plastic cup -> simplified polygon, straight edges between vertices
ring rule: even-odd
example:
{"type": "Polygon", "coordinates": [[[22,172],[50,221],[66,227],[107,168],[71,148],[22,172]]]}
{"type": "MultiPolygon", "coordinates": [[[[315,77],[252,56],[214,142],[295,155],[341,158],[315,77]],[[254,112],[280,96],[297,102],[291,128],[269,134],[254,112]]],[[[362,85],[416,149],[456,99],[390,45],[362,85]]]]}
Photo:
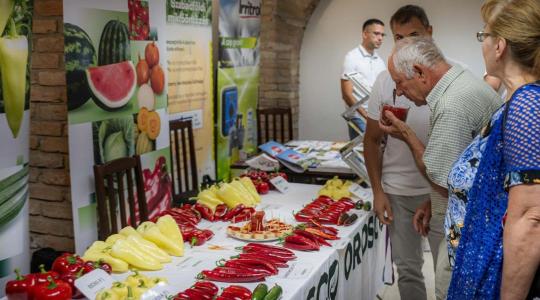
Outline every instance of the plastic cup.
{"type": "Polygon", "coordinates": [[[387,117],[386,119],[385,113],[386,111],[390,111],[399,119],[404,122],[406,122],[409,109],[409,107],[408,106],[385,104],[383,104],[381,112],[381,119],[384,125],[385,124],[390,124],[390,123],[387,117]]]}

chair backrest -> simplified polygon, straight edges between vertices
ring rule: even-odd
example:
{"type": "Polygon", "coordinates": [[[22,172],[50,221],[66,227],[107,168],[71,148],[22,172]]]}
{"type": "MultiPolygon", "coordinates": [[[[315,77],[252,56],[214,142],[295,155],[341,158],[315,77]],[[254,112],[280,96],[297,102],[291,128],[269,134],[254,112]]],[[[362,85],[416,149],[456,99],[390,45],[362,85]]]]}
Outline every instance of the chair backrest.
{"type": "Polygon", "coordinates": [[[98,216],[98,238],[101,240],[105,239],[110,235],[117,232],[122,228],[129,225],[136,227],[141,223],[148,220],[148,212],[141,166],[140,160],[140,156],[135,156],[116,159],[100,165],[94,165],[94,170],[98,216]],[[120,229],[118,226],[118,211],[120,214],[120,229]]]}
{"type": "Polygon", "coordinates": [[[285,143],[293,139],[292,113],[290,108],[267,108],[265,109],[257,109],[257,128],[258,144],[260,145],[269,141],[270,140],[274,140],[281,143],[285,143]],[[289,135],[285,136],[286,131],[289,135]],[[280,135],[277,135],[279,131],[280,135]],[[287,121],[284,119],[287,118],[287,121]]]}
{"type": "Polygon", "coordinates": [[[196,160],[195,147],[192,124],[192,120],[174,120],[169,123],[171,149],[172,174],[173,196],[173,204],[177,205],[198,194],[198,173],[196,160]]]}

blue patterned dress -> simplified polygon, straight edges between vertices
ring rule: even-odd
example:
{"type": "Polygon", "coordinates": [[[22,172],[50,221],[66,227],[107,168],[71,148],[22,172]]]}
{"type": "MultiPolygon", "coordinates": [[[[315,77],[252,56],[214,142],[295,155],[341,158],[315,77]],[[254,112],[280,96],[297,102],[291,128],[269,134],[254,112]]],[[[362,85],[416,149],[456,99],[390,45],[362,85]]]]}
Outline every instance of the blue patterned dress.
{"type": "Polygon", "coordinates": [[[495,112],[490,121],[490,126],[484,129],[471,143],[463,152],[453,165],[448,177],[448,181],[449,201],[444,224],[446,237],[448,244],[448,253],[451,267],[454,267],[455,255],[461,234],[461,229],[463,226],[466,210],[466,206],[468,198],[468,192],[473,184],[486,142],[490,132],[489,128],[493,125],[494,120],[500,117],[504,107],[503,105],[495,112]]]}

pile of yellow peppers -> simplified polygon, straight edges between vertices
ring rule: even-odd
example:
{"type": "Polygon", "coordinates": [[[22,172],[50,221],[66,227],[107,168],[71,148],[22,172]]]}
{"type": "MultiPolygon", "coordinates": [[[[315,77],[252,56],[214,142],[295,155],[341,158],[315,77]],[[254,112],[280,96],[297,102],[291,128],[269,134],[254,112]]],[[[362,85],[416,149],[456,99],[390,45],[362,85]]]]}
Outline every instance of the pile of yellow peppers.
{"type": "Polygon", "coordinates": [[[96,295],[96,300],[109,300],[136,299],[140,299],[142,294],[151,288],[157,285],[164,284],[168,283],[167,279],[159,277],[148,277],[138,273],[136,270],[135,273],[127,277],[125,281],[123,282],[118,281],[113,283],[112,287],[101,291],[96,295]]]}
{"type": "Polygon", "coordinates": [[[163,269],[163,264],[172,261],[171,256],[183,256],[183,239],[179,228],[175,220],[170,215],[166,215],[159,218],[156,223],[150,222],[144,222],[139,225],[137,230],[130,226],[125,227],[116,234],[111,235],[104,241],[95,241],[88,250],[84,253],[83,260],[97,261],[101,260],[111,265],[113,272],[118,273],[126,272],[130,267],[142,270],[149,270],[153,271],[163,269]]]}
{"type": "Polygon", "coordinates": [[[205,205],[214,211],[219,204],[226,204],[229,208],[233,208],[240,204],[250,207],[253,207],[260,203],[261,199],[253,183],[249,177],[244,177],[240,178],[234,179],[229,183],[223,183],[218,186],[216,185],[213,186],[200,192],[197,197],[197,202],[201,204],[205,205]]]}
{"type": "Polygon", "coordinates": [[[318,195],[321,196],[327,196],[335,200],[338,200],[344,197],[351,197],[351,194],[349,190],[352,182],[348,180],[342,180],[337,177],[332,178],[334,179],[329,179],[321,189],[319,190],[318,195]]]}

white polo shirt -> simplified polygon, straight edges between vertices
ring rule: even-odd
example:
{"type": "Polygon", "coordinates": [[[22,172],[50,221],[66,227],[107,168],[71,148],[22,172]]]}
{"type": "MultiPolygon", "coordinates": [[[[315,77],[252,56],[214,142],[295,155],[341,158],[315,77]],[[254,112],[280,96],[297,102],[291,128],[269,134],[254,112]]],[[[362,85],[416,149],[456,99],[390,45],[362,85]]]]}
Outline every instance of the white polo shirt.
{"type": "MultiPolygon", "coordinates": [[[[382,185],[385,192],[391,194],[407,196],[414,196],[418,195],[429,194],[431,190],[430,184],[420,172],[417,167],[411,151],[405,142],[395,138],[388,136],[386,147],[385,147],[382,160],[382,185]]],[[[380,119],[380,108],[382,103],[392,103],[393,91],[396,86],[388,71],[384,71],[378,77],[373,87],[369,102],[368,111],[368,117],[377,121],[380,119]]],[[[398,96],[395,103],[409,105],[409,110],[406,122],[416,134],[425,146],[428,140],[430,109],[428,105],[424,105],[419,107],[404,96],[398,96]]]]}
{"type": "MultiPolygon", "coordinates": [[[[382,71],[386,70],[386,66],[383,60],[375,50],[373,55],[366,51],[362,45],[360,45],[353,49],[346,54],[343,65],[343,72],[341,78],[347,80],[346,74],[356,72],[360,73],[365,79],[365,84],[372,87],[377,77],[382,71]]],[[[361,106],[367,110],[369,100],[361,106]]]]}

